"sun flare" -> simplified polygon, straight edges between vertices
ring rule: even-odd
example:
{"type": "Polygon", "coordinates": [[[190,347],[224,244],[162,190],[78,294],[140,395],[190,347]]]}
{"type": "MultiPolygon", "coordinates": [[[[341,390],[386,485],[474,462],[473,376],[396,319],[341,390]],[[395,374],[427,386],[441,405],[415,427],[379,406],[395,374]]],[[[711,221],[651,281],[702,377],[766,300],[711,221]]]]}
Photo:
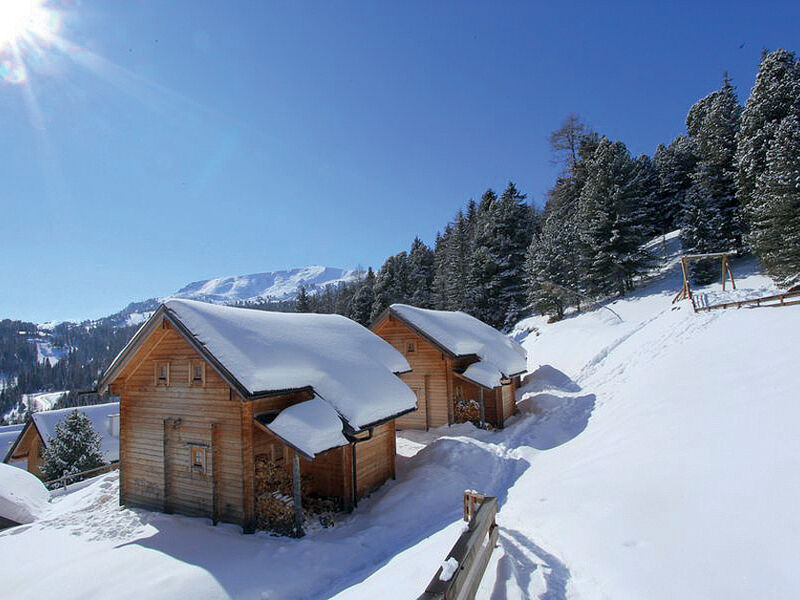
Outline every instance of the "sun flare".
{"type": "Polygon", "coordinates": [[[0,50],[4,50],[9,46],[17,44],[21,40],[33,35],[37,35],[42,31],[47,29],[50,16],[48,9],[44,5],[44,0],[3,0],[0,4],[0,50]]]}

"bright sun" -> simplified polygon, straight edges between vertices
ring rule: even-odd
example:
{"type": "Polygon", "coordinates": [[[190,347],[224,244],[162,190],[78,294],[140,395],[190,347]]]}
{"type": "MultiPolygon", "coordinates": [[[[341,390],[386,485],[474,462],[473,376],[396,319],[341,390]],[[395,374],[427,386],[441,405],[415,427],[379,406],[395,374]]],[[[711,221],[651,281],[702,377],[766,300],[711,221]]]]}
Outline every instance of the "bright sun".
{"type": "Polygon", "coordinates": [[[51,30],[52,12],[44,6],[44,0],[0,0],[0,51],[6,50],[11,46],[15,46],[20,42],[35,36],[41,37],[51,30]]]}

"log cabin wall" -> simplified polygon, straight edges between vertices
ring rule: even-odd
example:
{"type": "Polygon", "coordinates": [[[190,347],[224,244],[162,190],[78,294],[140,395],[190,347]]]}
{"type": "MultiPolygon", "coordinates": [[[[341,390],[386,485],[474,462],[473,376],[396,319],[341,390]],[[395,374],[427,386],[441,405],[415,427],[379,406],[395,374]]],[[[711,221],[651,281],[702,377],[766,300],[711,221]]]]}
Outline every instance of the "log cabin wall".
{"type": "Polygon", "coordinates": [[[246,525],[245,499],[252,484],[253,469],[244,469],[244,457],[253,455],[242,432],[252,428],[252,407],[242,402],[223,380],[165,320],[144,342],[134,358],[111,384],[111,392],[120,397],[120,502],[125,504],[198,516],[212,516],[216,504],[220,520],[246,525]],[[207,448],[205,470],[191,465],[192,447],[207,448]],[[204,382],[195,384],[189,381],[192,361],[204,363],[204,382]],[[168,382],[158,382],[156,368],[164,363],[168,364],[168,382]],[[212,448],[212,425],[217,427],[218,447],[212,448]],[[215,484],[218,492],[217,503],[213,499],[215,484]]]}
{"type": "Polygon", "coordinates": [[[356,469],[357,497],[360,498],[370,493],[379,487],[388,479],[395,476],[395,462],[396,446],[395,425],[394,420],[374,428],[371,439],[357,443],[355,451],[356,455],[356,469]]]}
{"type": "Polygon", "coordinates": [[[450,359],[438,348],[390,314],[377,325],[373,331],[400,351],[405,357],[412,369],[410,373],[401,374],[401,379],[417,394],[418,406],[416,410],[397,419],[396,423],[397,429],[425,429],[446,425],[452,422],[452,389],[450,359]]]}
{"type": "Polygon", "coordinates": [[[27,463],[26,470],[40,478],[43,478],[41,468],[44,460],[41,455],[44,451],[44,447],[40,436],[38,430],[35,425],[31,422],[22,435],[16,444],[15,450],[9,461],[21,460],[25,459],[27,463]]]}

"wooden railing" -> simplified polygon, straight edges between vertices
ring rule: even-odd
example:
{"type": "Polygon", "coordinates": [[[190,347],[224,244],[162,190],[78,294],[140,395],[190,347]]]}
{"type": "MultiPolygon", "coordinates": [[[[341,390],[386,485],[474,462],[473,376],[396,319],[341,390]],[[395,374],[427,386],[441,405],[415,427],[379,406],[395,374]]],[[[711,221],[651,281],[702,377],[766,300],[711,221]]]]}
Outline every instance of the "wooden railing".
{"type": "Polygon", "coordinates": [[[739,308],[744,306],[765,307],[771,307],[786,306],[800,304],[800,290],[796,291],[750,299],[710,305],[698,305],[692,297],[692,302],[695,312],[708,311],[716,309],[739,308]]]}
{"type": "Polygon", "coordinates": [[[50,490],[54,490],[60,488],[65,488],[69,485],[85,480],[86,478],[95,476],[115,470],[119,468],[119,462],[114,462],[97,468],[78,473],[69,474],[57,479],[45,482],[45,486],[50,490]]]}
{"type": "Polygon", "coordinates": [[[485,496],[472,492],[464,492],[464,520],[469,523],[467,530],[463,532],[436,573],[419,600],[430,600],[434,599],[451,600],[474,599],[489,560],[497,542],[499,531],[495,521],[497,510],[497,497],[485,496]]]}

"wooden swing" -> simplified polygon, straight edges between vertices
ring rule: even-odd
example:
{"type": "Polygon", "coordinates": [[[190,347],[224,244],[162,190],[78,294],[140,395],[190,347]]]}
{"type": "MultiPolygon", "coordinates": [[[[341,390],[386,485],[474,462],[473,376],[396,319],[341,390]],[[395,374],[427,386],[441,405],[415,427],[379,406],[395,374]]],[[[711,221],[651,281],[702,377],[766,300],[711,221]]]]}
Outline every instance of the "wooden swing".
{"type": "Polygon", "coordinates": [[[683,287],[675,296],[672,301],[674,303],[680,300],[693,298],[688,275],[688,263],[691,261],[718,258],[721,260],[721,277],[722,289],[725,290],[728,279],[730,279],[731,286],[735,291],[736,287],[730,264],[730,256],[731,252],[723,252],[719,253],[713,253],[685,255],[681,257],[681,262],[683,282],[683,287]]]}

